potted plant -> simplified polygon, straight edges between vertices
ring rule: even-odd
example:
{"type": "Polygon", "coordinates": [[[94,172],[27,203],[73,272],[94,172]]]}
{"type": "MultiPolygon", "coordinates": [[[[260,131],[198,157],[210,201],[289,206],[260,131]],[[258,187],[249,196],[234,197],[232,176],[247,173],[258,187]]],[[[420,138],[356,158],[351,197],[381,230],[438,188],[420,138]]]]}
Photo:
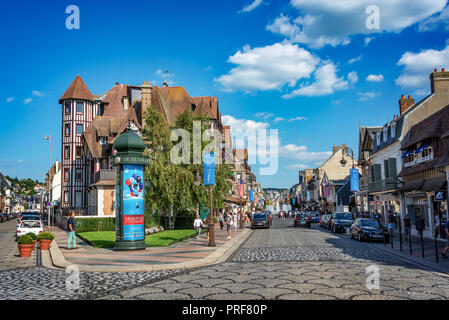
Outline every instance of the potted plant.
{"type": "Polygon", "coordinates": [[[34,244],[33,240],[30,236],[26,235],[22,235],[24,236],[19,237],[17,241],[20,254],[20,257],[30,257],[32,252],[34,248],[34,244]]]}
{"type": "Polygon", "coordinates": [[[37,238],[39,240],[40,244],[40,249],[43,250],[48,250],[52,240],[54,239],[54,235],[50,232],[43,232],[39,234],[37,238]]]}
{"type": "Polygon", "coordinates": [[[34,249],[37,241],[37,237],[34,233],[30,232],[26,234],[28,236],[32,238],[34,244],[33,251],[34,249]]]}

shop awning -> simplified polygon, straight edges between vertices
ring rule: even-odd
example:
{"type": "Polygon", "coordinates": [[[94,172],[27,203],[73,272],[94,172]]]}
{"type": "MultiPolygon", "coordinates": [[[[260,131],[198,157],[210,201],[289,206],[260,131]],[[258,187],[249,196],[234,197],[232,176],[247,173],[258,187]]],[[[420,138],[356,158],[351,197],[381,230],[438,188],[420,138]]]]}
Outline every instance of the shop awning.
{"type": "Polygon", "coordinates": [[[411,180],[413,181],[408,181],[404,182],[404,184],[401,189],[403,191],[421,190],[424,183],[424,180],[411,180]]]}
{"type": "Polygon", "coordinates": [[[427,191],[435,191],[442,190],[446,181],[445,177],[437,177],[439,178],[428,179],[430,180],[425,180],[423,185],[422,190],[427,191]]]}

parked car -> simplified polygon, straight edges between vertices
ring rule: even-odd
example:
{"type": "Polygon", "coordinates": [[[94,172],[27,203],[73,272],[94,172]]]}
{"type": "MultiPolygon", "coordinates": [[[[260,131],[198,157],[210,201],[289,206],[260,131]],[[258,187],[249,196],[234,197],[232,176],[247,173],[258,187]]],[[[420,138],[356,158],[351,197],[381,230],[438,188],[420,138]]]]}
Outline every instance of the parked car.
{"type": "Polygon", "coordinates": [[[337,212],[333,214],[331,223],[330,228],[331,232],[337,233],[346,232],[346,228],[350,228],[353,222],[352,213],[344,212],[337,212]]]}
{"type": "Polygon", "coordinates": [[[31,220],[43,222],[40,216],[41,215],[31,214],[22,214],[20,218],[17,219],[17,226],[19,226],[22,221],[27,220],[31,220]]]}
{"type": "Polygon", "coordinates": [[[33,220],[23,220],[17,228],[16,234],[17,238],[30,232],[36,234],[34,235],[39,235],[39,233],[43,232],[43,225],[41,221],[33,220]]]}
{"type": "Polygon", "coordinates": [[[325,223],[329,221],[330,216],[329,214],[326,214],[322,215],[322,216],[319,223],[320,227],[323,228],[325,227],[325,223]]]}
{"type": "Polygon", "coordinates": [[[304,227],[311,228],[310,214],[302,212],[301,212],[297,214],[294,220],[294,227],[300,226],[304,227]]]}
{"type": "Polygon", "coordinates": [[[7,217],[4,213],[0,213],[0,223],[2,223],[6,221],[7,221],[7,217]]]}
{"type": "Polygon", "coordinates": [[[320,216],[319,212],[312,212],[311,211],[310,216],[311,223],[319,223],[320,221],[320,216]]]}
{"type": "Polygon", "coordinates": [[[251,222],[251,229],[260,228],[270,228],[270,224],[269,217],[266,213],[255,213],[251,222]]]}
{"type": "Polygon", "coordinates": [[[363,218],[357,218],[351,226],[350,230],[351,234],[351,239],[356,239],[360,241],[371,240],[383,240],[387,233],[383,225],[376,220],[369,219],[363,218]]]}

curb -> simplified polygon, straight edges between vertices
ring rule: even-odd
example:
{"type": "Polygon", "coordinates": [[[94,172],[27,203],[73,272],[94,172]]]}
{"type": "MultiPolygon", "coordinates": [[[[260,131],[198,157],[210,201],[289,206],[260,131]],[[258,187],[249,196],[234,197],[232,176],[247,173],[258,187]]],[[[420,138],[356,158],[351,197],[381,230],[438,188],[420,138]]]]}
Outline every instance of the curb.
{"type": "Polygon", "coordinates": [[[194,261],[183,263],[160,265],[136,266],[118,266],[114,267],[102,266],[92,266],[78,265],[74,263],[69,263],[65,258],[55,241],[52,241],[49,249],[51,264],[47,263],[43,264],[44,267],[51,268],[58,267],[56,268],[65,269],[71,265],[76,265],[81,272],[142,272],[168,270],[188,269],[212,265],[224,262],[236,251],[247,237],[253,233],[250,229],[244,229],[241,233],[230,241],[226,242],[224,245],[208,256],[197,261],[194,261]]]}
{"type": "Polygon", "coordinates": [[[382,248],[381,247],[369,244],[370,247],[377,250],[384,252],[399,258],[410,263],[420,267],[424,267],[431,271],[437,272],[442,274],[442,276],[449,277],[449,271],[442,268],[441,268],[435,264],[421,261],[423,259],[418,259],[414,257],[408,257],[403,255],[403,254],[396,252],[392,252],[391,250],[382,248]]]}

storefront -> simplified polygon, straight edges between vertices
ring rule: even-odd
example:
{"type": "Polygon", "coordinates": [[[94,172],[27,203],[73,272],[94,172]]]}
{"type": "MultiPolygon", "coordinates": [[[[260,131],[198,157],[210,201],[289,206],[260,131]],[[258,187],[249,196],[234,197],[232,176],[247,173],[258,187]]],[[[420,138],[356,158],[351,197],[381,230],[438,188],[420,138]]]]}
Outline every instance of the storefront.
{"type": "Polygon", "coordinates": [[[412,228],[412,233],[417,234],[415,225],[417,217],[422,217],[424,221],[425,229],[423,233],[425,237],[432,237],[431,225],[432,217],[430,216],[429,203],[428,197],[427,193],[409,193],[405,195],[406,207],[406,213],[411,220],[412,228]]]}

